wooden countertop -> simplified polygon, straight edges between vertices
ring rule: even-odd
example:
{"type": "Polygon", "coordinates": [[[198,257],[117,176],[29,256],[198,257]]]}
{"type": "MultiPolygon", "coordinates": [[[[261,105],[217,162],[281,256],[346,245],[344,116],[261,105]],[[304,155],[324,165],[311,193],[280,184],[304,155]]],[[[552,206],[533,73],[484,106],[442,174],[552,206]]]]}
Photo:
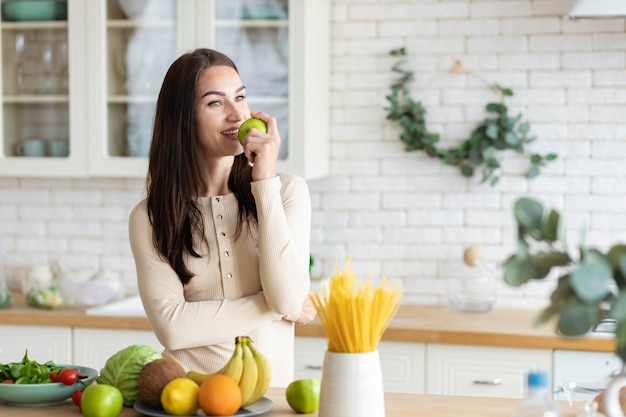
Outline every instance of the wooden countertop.
{"type": "MultiPolygon", "coordinates": [[[[533,326],[533,322],[540,312],[532,310],[495,309],[488,313],[459,313],[451,311],[447,306],[402,305],[383,337],[384,340],[395,341],[481,345],[488,346],[600,351],[613,352],[616,347],[614,338],[609,336],[598,336],[574,338],[557,337],[553,325],[533,326]]],[[[22,296],[16,293],[13,308],[0,310],[0,324],[76,327],[111,329],[152,330],[148,321],[145,317],[100,316],[86,315],[84,309],[79,308],[51,311],[31,308],[26,305],[22,296]]],[[[296,336],[326,337],[319,322],[311,325],[296,327],[296,336]]]]}
{"type": "MultiPolygon", "coordinates": [[[[385,399],[386,417],[477,417],[509,417],[519,400],[515,399],[489,398],[450,396],[442,396],[411,394],[385,393],[385,399]]],[[[19,407],[4,405],[0,402],[0,415],[15,417],[38,417],[44,415],[48,417],[62,417],[81,416],[80,412],[71,402],[68,401],[58,405],[42,407],[19,407]]],[[[284,389],[270,388],[266,396],[274,402],[274,408],[263,416],[270,417],[292,417],[300,415],[291,410],[285,399],[284,389]]],[[[563,417],[572,417],[577,414],[564,402],[557,402],[563,413],[563,417]]],[[[143,415],[131,408],[124,408],[119,417],[139,417],[143,415]]],[[[318,412],[306,415],[313,417],[318,417],[318,412]]]]}
{"type": "Polygon", "coordinates": [[[49,310],[33,308],[26,305],[25,299],[21,293],[12,293],[13,306],[8,309],[0,309],[0,324],[29,325],[71,327],[78,327],[112,329],[151,330],[151,327],[146,317],[102,316],[85,315],[86,308],[66,308],[55,310],[49,310]]]}

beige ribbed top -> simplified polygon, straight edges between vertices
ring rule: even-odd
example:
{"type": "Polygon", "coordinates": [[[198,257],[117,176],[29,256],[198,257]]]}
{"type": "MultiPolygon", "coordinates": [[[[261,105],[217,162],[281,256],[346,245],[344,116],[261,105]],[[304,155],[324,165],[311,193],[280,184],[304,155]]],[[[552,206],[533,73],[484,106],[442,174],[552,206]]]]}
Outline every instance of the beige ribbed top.
{"type": "Polygon", "coordinates": [[[246,335],[251,338],[259,350],[269,357],[272,365],[272,386],[285,386],[293,380],[293,323],[299,316],[310,287],[308,271],[311,207],[308,186],[302,178],[284,174],[267,180],[251,182],[258,213],[258,225],[253,222],[246,223],[239,238],[234,238],[238,217],[237,200],[233,194],[198,198],[205,221],[205,230],[209,245],[198,248],[203,258],[185,257],[186,266],[196,275],[184,287],[172,268],[159,255],[152,242],[152,227],[148,218],[146,200],[140,202],[130,214],[129,223],[130,242],[137,269],[138,288],[147,316],[158,339],[165,348],[163,355],[177,360],[188,370],[215,372],[224,365],[233,352],[235,336],[246,335]]]}

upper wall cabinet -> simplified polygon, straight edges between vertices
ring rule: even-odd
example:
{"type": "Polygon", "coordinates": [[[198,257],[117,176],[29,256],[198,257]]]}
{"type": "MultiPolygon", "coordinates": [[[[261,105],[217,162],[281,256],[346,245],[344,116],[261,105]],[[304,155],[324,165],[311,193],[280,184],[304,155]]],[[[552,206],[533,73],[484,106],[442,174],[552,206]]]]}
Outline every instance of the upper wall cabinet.
{"type": "Polygon", "coordinates": [[[67,0],[67,7],[53,15],[35,19],[4,15],[1,25],[2,95],[3,101],[0,164],[0,176],[104,177],[145,177],[157,95],[166,70],[177,56],[198,47],[208,47],[222,51],[235,60],[246,88],[250,109],[272,113],[278,120],[282,141],[278,170],[298,174],[310,179],[328,175],[329,75],[329,42],[330,0],[67,0]]]}
{"type": "MultiPolygon", "coordinates": [[[[60,7],[53,7],[38,13],[27,5],[21,8],[19,2],[2,2],[2,20],[0,24],[2,91],[0,166],[0,174],[6,176],[78,176],[87,174],[86,106],[87,96],[86,72],[84,52],[87,48],[85,36],[86,28],[84,18],[86,1],[70,0],[67,4],[59,2],[60,7]]],[[[45,4],[57,6],[56,1],[45,4]]]]}

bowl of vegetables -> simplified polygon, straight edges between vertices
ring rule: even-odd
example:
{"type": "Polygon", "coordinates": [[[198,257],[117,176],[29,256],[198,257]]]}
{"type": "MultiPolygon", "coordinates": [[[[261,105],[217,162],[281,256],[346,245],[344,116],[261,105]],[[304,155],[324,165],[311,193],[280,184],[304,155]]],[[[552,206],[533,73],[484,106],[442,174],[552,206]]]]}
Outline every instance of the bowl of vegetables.
{"type": "Polygon", "coordinates": [[[10,405],[27,405],[40,406],[54,404],[68,400],[76,390],[81,390],[91,383],[98,374],[97,370],[89,367],[63,364],[57,364],[51,361],[41,363],[29,359],[27,351],[21,362],[0,363],[0,401],[10,405]]]}

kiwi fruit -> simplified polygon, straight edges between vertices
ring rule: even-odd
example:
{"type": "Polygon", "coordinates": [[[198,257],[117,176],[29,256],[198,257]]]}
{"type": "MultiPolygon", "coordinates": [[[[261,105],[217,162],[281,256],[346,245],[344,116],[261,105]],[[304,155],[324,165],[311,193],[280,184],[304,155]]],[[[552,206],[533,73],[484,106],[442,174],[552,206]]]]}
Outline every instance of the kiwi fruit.
{"type": "Polygon", "coordinates": [[[146,403],[149,407],[157,409],[162,409],[161,400],[160,400],[162,391],[167,383],[176,378],[183,377],[188,377],[185,369],[175,360],[167,358],[160,358],[150,362],[143,367],[139,373],[137,383],[139,399],[146,403]]]}

